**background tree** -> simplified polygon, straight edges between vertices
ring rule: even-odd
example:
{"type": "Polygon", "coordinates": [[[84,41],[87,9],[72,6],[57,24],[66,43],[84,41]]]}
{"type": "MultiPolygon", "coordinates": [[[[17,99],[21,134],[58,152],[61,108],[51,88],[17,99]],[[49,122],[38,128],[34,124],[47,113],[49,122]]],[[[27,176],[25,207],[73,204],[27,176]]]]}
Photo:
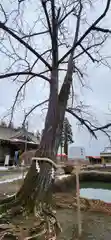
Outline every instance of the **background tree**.
{"type": "MultiPolygon", "coordinates": [[[[92,135],[97,139],[96,132],[100,131],[106,132],[106,129],[111,126],[110,122],[104,126],[95,125],[86,118],[78,114],[74,100],[73,82],[78,78],[83,87],[84,85],[84,68],[81,69],[80,64],[82,58],[86,55],[86,60],[82,66],[87,66],[87,61],[91,61],[96,64],[104,64],[101,49],[107,42],[111,30],[104,27],[102,19],[103,20],[109,11],[110,5],[110,0],[101,1],[101,14],[93,21],[89,21],[88,16],[90,15],[92,8],[99,1],[83,0],[67,0],[62,1],[56,0],[49,0],[29,1],[25,0],[17,2],[15,0],[10,6],[10,1],[6,5],[5,0],[3,0],[3,5],[0,4],[0,48],[2,60],[6,59],[1,70],[0,79],[9,78],[19,85],[13,104],[11,111],[11,122],[12,120],[15,109],[21,97],[24,99],[24,92],[26,92],[26,86],[35,79],[42,79],[49,84],[49,97],[41,103],[37,104],[30,109],[25,116],[25,121],[27,116],[39,106],[48,102],[48,108],[43,132],[40,143],[40,146],[34,155],[42,158],[47,157],[55,161],[56,156],[60,142],[61,132],[65,114],[66,111],[74,116],[81,124],[85,126],[92,135]],[[70,93],[72,96],[72,102],[70,106],[68,104],[70,93]],[[29,9],[31,15],[31,8],[32,10],[32,19],[27,14],[27,10],[29,9]],[[10,65],[6,66],[6,61],[10,65]],[[40,32],[38,32],[38,27],[39,26],[40,32]],[[61,80],[61,84],[59,84],[59,80],[61,80]]],[[[47,203],[47,199],[48,193],[51,193],[51,187],[54,181],[53,169],[50,163],[43,162],[39,162],[40,168],[40,173],[36,166],[36,162],[33,161],[23,185],[17,195],[11,199],[11,203],[7,204],[7,209],[11,208],[11,211],[7,211],[2,217],[12,218],[15,207],[17,206],[17,213],[21,215],[24,211],[29,213],[33,211],[36,203],[38,208],[42,206],[39,210],[39,214],[48,214],[46,210],[44,210],[44,203],[47,203]]],[[[6,211],[6,207],[2,209],[6,211]]]]}
{"type": "MultiPolygon", "coordinates": [[[[62,162],[62,157],[64,144],[64,138],[63,125],[62,127],[62,131],[60,139],[60,148],[61,160],[62,162]]],[[[63,124],[64,126],[64,121],[63,124]]]]}
{"type": "Polygon", "coordinates": [[[0,124],[1,126],[6,127],[7,127],[7,123],[5,121],[1,121],[0,124]]]}
{"type": "Polygon", "coordinates": [[[73,142],[73,138],[72,127],[67,118],[65,118],[64,121],[64,152],[68,157],[68,144],[74,143],[73,142]]]}
{"type": "Polygon", "coordinates": [[[64,152],[68,157],[68,144],[69,144],[73,143],[73,138],[72,127],[70,123],[69,122],[68,118],[65,117],[64,119],[62,132],[61,137],[61,147],[64,148],[64,152]]]}
{"type": "Polygon", "coordinates": [[[10,128],[14,129],[14,123],[11,121],[8,126],[10,128]]]}
{"type": "Polygon", "coordinates": [[[41,134],[38,129],[36,133],[37,140],[41,141],[40,140],[41,138],[41,134]]]}

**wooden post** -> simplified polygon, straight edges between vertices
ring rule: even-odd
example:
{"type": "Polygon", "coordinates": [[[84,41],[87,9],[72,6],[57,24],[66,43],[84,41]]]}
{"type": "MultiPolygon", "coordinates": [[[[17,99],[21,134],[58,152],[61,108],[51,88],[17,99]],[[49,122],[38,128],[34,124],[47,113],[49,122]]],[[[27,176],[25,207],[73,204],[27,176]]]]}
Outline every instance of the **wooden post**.
{"type": "Polygon", "coordinates": [[[80,193],[79,178],[80,166],[76,166],[76,191],[77,205],[77,214],[78,228],[78,237],[80,237],[82,232],[81,217],[80,202],[80,193]]]}
{"type": "Polygon", "coordinates": [[[23,159],[21,164],[22,176],[22,180],[24,183],[24,168],[25,164],[23,159]]]}
{"type": "Polygon", "coordinates": [[[102,164],[105,164],[105,161],[104,157],[101,157],[101,160],[102,164]]]}

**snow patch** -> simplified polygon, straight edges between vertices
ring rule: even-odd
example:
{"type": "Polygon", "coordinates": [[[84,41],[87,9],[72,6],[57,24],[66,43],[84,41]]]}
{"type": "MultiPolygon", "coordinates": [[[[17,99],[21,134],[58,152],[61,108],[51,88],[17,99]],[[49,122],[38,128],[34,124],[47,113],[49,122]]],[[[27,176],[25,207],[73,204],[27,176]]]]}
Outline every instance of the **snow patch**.
{"type": "Polygon", "coordinates": [[[15,181],[20,180],[24,178],[25,178],[26,174],[25,173],[23,177],[23,175],[19,175],[18,177],[7,179],[0,181],[0,184],[6,183],[10,183],[15,181]]]}
{"type": "Polygon", "coordinates": [[[57,179],[62,180],[60,179],[66,178],[72,175],[68,175],[64,174],[65,175],[57,176],[57,179]]]}
{"type": "Polygon", "coordinates": [[[6,171],[10,168],[3,166],[1,168],[0,166],[0,171],[6,171]]]}
{"type": "MultiPolygon", "coordinates": [[[[0,181],[0,184],[7,183],[11,183],[15,181],[20,180],[24,178],[25,178],[26,174],[25,172],[24,177],[22,174],[13,178],[11,178],[3,180],[0,181]]],[[[62,180],[60,179],[66,178],[71,175],[60,175],[62,176],[57,176],[57,179],[62,180]]]]}

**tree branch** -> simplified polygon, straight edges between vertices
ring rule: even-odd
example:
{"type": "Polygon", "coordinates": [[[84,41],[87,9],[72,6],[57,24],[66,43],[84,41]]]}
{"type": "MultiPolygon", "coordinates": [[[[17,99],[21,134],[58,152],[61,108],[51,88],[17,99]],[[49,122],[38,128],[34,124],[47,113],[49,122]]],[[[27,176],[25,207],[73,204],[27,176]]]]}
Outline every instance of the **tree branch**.
{"type": "Polygon", "coordinates": [[[107,129],[111,127],[111,123],[106,124],[100,127],[93,126],[95,125],[93,124],[87,120],[85,120],[92,128],[93,132],[101,131],[102,132],[108,137],[111,142],[111,137],[110,134],[104,129],[107,129]]]}
{"type": "MultiPolygon", "coordinates": [[[[60,139],[62,128],[64,118],[67,104],[70,92],[70,88],[72,83],[73,69],[74,68],[73,59],[74,52],[72,51],[69,58],[68,63],[66,77],[65,75],[64,81],[60,90],[60,92],[58,98],[58,126],[56,132],[56,140],[57,138],[55,145],[55,149],[57,150],[59,146],[60,142],[60,139]]],[[[78,16],[76,26],[76,31],[75,36],[74,43],[77,41],[79,32],[80,21],[80,17],[82,9],[81,0],[80,3],[80,7],[78,16]]]]}
{"type": "Polygon", "coordinates": [[[97,137],[95,133],[94,134],[94,129],[93,131],[89,125],[88,125],[84,119],[80,117],[70,109],[66,109],[66,112],[70,113],[70,114],[76,118],[81,124],[82,125],[84,125],[88,130],[91,134],[91,135],[97,139],[97,137]]]}
{"type": "Polygon", "coordinates": [[[27,43],[21,38],[17,35],[5,25],[0,21],[0,28],[4,30],[5,31],[15,39],[18,41],[29,50],[37,57],[42,61],[45,65],[46,66],[51,70],[51,66],[47,63],[41,55],[36,51],[27,43]]]}
{"type": "MultiPolygon", "coordinates": [[[[85,49],[87,51],[93,48],[100,46],[104,43],[106,39],[104,39],[99,43],[97,43],[90,46],[85,49]]],[[[74,56],[73,60],[74,59],[75,60],[76,59],[85,53],[84,49],[83,51],[74,56]]]]}
{"type": "Polygon", "coordinates": [[[93,29],[92,30],[105,33],[111,33],[111,30],[98,27],[93,27],[93,29]]]}
{"type": "Polygon", "coordinates": [[[94,127],[93,131],[100,131],[108,128],[111,127],[111,123],[109,123],[100,127],[96,127],[92,126],[94,127]]]}
{"type": "Polygon", "coordinates": [[[52,0],[51,3],[52,19],[52,54],[53,60],[52,58],[53,63],[52,61],[53,68],[57,68],[58,62],[58,29],[56,16],[55,11],[55,0],[52,0]]]}
{"type": "Polygon", "coordinates": [[[111,123],[109,123],[100,127],[93,126],[95,125],[93,124],[89,121],[85,119],[82,119],[84,118],[78,116],[72,109],[66,109],[66,111],[76,118],[81,124],[82,125],[84,125],[88,130],[91,134],[93,136],[97,139],[97,137],[95,133],[95,132],[100,131],[104,133],[104,135],[105,133],[107,137],[111,140],[111,138],[107,131],[104,130],[107,129],[110,127],[111,127],[111,123]]]}
{"type": "Polygon", "coordinates": [[[32,75],[34,77],[39,77],[49,82],[50,82],[50,79],[45,76],[41,74],[34,73],[29,71],[30,72],[25,71],[27,72],[16,72],[8,73],[0,75],[0,79],[11,77],[15,76],[19,75],[17,76],[24,75],[32,75]]]}
{"type": "MultiPolygon", "coordinates": [[[[110,138],[109,134],[105,131],[103,130],[105,129],[109,129],[107,128],[111,127],[111,123],[104,125],[100,127],[97,127],[95,126],[87,120],[82,118],[83,117],[79,117],[72,109],[67,108],[66,111],[67,112],[71,114],[73,116],[82,124],[80,125],[84,125],[93,136],[94,137],[97,139],[97,137],[95,133],[93,132],[101,131],[107,135],[108,137],[109,138],[110,138]]],[[[24,121],[23,121],[22,125],[25,125],[26,120],[29,115],[38,107],[48,102],[50,100],[48,99],[32,107],[25,115],[24,121]]]]}
{"type": "Polygon", "coordinates": [[[29,112],[26,113],[25,116],[24,120],[22,124],[24,126],[27,118],[36,108],[48,102],[50,100],[48,99],[32,107],[29,112]]]}
{"type": "Polygon", "coordinates": [[[0,5],[1,11],[2,11],[5,19],[4,24],[7,22],[7,15],[1,3],[0,5]]]}
{"type": "Polygon", "coordinates": [[[41,0],[42,6],[43,7],[46,18],[48,26],[49,32],[52,40],[52,31],[50,22],[48,12],[47,13],[46,1],[42,0],[41,0]]]}
{"type": "MultiPolygon", "coordinates": [[[[73,67],[74,67],[73,60],[74,50],[73,50],[70,55],[68,62],[67,72],[62,85],[59,95],[59,101],[62,102],[60,101],[64,102],[65,106],[67,105],[68,97],[69,97],[70,87],[72,83],[73,67]]],[[[80,7],[77,19],[76,29],[75,36],[74,40],[73,45],[75,45],[78,39],[79,30],[80,24],[80,18],[82,10],[82,5],[80,1],[80,7]]]]}
{"type": "MultiPolygon", "coordinates": [[[[10,124],[12,122],[14,111],[16,103],[18,99],[18,97],[21,91],[26,84],[36,76],[32,76],[29,78],[25,80],[27,81],[23,82],[23,83],[18,90],[16,94],[14,102],[12,106],[11,117],[10,124]]],[[[39,74],[38,74],[38,75],[42,76],[39,74]]],[[[36,75],[37,75],[37,74],[36,73],[36,75]]],[[[45,77],[45,76],[44,75],[44,77],[45,77]]]]}
{"type": "Polygon", "coordinates": [[[60,25],[69,15],[73,12],[75,8],[73,7],[63,18],[59,20],[58,25],[60,25]]]}
{"type": "Polygon", "coordinates": [[[58,64],[59,64],[73,51],[74,51],[75,48],[80,45],[83,40],[91,31],[92,30],[93,30],[96,25],[104,18],[106,14],[109,9],[111,1],[109,0],[107,0],[107,2],[106,7],[104,11],[100,16],[99,18],[94,21],[94,22],[86,31],[80,38],[72,47],[59,61],[58,64]]]}
{"type": "Polygon", "coordinates": [[[84,52],[85,53],[87,54],[90,59],[91,59],[93,63],[96,62],[97,62],[99,61],[92,57],[92,55],[88,52],[89,51],[85,49],[81,43],[80,46],[84,52]]]}
{"type": "Polygon", "coordinates": [[[56,19],[59,20],[60,12],[61,12],[61,8],[59,6],[59,10],[58,8],[56,19]]]}
{"type": "Polygon", "coordinates": [[[36,33],[28,34],[25,35],[24,33],[24,36],[21,38],[23,39],[32,37],[40,35],[45,34],[49,32],[48,30],[40,32],[36,33]]]}

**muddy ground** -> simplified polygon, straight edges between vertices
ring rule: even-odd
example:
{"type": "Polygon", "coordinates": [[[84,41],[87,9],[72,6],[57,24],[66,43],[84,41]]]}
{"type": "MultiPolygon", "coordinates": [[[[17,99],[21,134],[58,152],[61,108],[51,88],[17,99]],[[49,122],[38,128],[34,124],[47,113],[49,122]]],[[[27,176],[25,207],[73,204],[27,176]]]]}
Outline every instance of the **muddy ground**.
{"type": "MultiPolygon", "coordinates": [[[[111,238],[111,216],[109,216],[106,214],[96,213],[86,212],[82,212],[81,218],[82,220],[82,235],[81,239],[84,240],[110,240],[111,238]]],[[[78,239],[74,236],[77,234],[77,215],[76,210],[68,208],[68,206],[64,208],[66,209],[57,209],[57,217],[59,221],[61,224],[63,230],[59,237],[58,236],[58,240],[71,240],[78,239]]],[[[18,190],[22,182],[23,181],[19,180],[17,181],[12,183],[8,183],[0,184],[0,198],[4,198],[4,196],[13,194],[14,193],[18,190]]],[[[60,194],[61,194],[62,201],[64,202],[65,197],[63,193],[62,195],[60,192],[59,195],[60,198],[60,194]]],[[[68,195],[73,193],[69,193],[65,194],[68,195]]],[[[55,196],[55,200],[57,200],[56,198],[55,196]]]]}
{"type": "MultiPolygon", "coordinates": [[[[96,214],[87,212],[82,212],[82,233],[81,240],[110,240],[111,238],[111,216],[107,216],[103,214],[97,213],[96,214]]],[[[77,216],[76,211],[74,211],[71,209],[64,209],[57,211],[57,217],[59,220],[61,224],[63,231],[58,238],[58,240],[72,240],[76,239],[75,237],[77,230],[77,216]]]]}

